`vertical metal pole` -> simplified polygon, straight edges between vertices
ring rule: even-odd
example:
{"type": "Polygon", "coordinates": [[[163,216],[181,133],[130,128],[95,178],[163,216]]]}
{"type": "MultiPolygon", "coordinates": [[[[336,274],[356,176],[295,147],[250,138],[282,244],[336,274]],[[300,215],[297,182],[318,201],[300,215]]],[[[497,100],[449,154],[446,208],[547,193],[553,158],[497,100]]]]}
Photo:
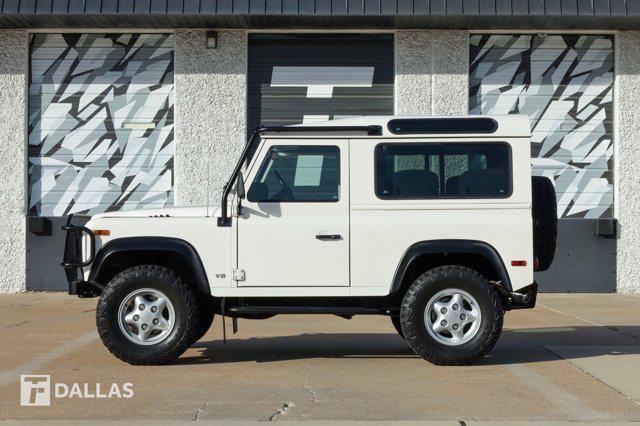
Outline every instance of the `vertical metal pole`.
{"type": "Polygon", "coordinates": [[[227,347],[226,346],[226,330],[225,311],[225,303],[226,299],[224,296],[222,299],[222,307],[221,312],[222,310],[223,331],[223,346],[227,347]]]}

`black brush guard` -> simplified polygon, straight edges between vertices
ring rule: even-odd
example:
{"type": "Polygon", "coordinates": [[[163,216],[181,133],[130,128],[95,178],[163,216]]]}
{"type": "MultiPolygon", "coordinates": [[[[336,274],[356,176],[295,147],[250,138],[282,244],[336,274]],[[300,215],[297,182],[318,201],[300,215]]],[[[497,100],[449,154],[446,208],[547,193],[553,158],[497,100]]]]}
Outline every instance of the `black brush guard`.
{"type": "Polygon", "coordinates": [[[89,228],[82,226],[76,226],[71,224],[73,215],[69,215],[66,224],[60,228],[66,232],[66,238],[63,259],[61,266],[65,269],[65,273],[68,283],[68,293],[72,295],[77,295],[81,297],[91,297],[97,295],[98,288],[91,283],[84,281],[83,272],[83,268],[88,266],[93,262],[95,254],[95,237],[93,233],[89,228]],[[84,233],[89,237],[89,254],[86,260],[83,257],[83,250],[82,243],[84,233]]]}

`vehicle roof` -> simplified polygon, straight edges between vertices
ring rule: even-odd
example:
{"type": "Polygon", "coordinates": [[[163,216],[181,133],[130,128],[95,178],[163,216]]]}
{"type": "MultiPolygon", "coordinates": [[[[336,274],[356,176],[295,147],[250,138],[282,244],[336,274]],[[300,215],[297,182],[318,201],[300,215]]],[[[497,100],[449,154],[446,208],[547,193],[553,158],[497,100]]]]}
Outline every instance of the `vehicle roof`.
{"type": "Polygon", "coordinates": [[[279,128],[278,130],[265,129],[264,136],[269,137],[277,136],[279,138],[321,137],[376,138],[450,138],[471,137],[475,138],[526,137],[531,137],[529,117],[525,115],[512,114],[508,115],[478,115],[456,116],[363,116],[317,122],[311,122],[279,128]],[[492,132],[456,133],[435,131],[426,133],[407,133],[397,134],[390,131],[389,124],[390,120],[425,120],[434,121],[443,119],[448,120],[456,119],[460,120],[477,119],[480,118],[488,118],[494,120],[497,124],[497,129],[492,132]],[[373,135],[369,134],[364,130],[340,130],[339,127],[364,127],[366,126],[378,126],[382,130],[381,134],[373,135]],[[299,130],[306,127],[309,128],[309,133],[299,130]],[[286,132],[292,128],[296,128],[295,132],[286,132]],[[332,130],[335,126],[336,132],[332,130]]]}

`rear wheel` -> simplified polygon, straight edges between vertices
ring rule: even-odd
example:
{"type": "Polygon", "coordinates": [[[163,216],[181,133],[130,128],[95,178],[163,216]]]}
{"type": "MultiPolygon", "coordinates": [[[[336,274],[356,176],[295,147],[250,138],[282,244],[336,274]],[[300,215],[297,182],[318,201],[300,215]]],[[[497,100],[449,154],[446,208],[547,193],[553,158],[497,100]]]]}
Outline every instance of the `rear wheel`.
{"type": "Polygon", "coordinates": [[[128,363],[149,365],[169,363],[179,357],[193,342],[196,335],[200,310],[194,291],[171,270],[156,265],[142,265],[130,268],[116,275],[108,284],[100,296],[96,312],[97,328],[102,341],[109,351],[120,359],[128,363]]]}
{"type": "Polygon", "coordinates": [[[462,365],[469,364],[481,358],[491,350],[497,341],[501,332],[504,312],[501,299],[493,286],[479,273],[469,268],[458,266],[443,266],[425,272],[413,283],[403,298],[400,317],[402,329],[410,346],[418,355],[435,364],[442,365],[462,365]]]}

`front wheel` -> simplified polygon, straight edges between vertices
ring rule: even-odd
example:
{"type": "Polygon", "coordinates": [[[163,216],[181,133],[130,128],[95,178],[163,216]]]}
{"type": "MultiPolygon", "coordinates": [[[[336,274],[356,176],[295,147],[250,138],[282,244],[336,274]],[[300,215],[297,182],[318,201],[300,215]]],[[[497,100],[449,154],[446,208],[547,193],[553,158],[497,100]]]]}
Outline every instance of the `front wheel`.
{"type": "Polygon", "coordinates": [[[156,265],[142,265],[130,268],[117,274],[108,284],[99,299],[96,311],[96,323],[101,340],[110,352],[120,359],[131,364],[153,365],[171,362],[180,356],[193,342],[198,332],[200,309],[194,290],[171,270],[156,265]]]}
{"type": "Polygon", "coordinates": [[[416,354],[435,364],[442,365],[466,365],[478,360],[488,353],[496,343],[502,330],[504,310],[501,299],[494,287],[479,273],[469,268],[458,266],[444,266],[429,270],[416,279],[403,298],[400,315],[401,326],[407,341],[416,354]]]}

